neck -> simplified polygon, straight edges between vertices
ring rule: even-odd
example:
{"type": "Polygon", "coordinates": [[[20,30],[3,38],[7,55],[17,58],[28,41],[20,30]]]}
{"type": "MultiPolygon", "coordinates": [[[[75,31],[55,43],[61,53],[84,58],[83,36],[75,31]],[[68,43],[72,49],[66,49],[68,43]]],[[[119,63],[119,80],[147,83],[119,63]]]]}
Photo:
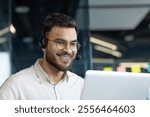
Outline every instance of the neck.
{"type": "Polygon", "coordinates": [[[53,84],[56,84],[65,77],[66,73],[67,72],[60,71],[54,68],[53,66],[49,65],[47,61],[43,59],[42,60],[41,62],[40,60],[40,64],[44,71],[48,74],[49,78],[48,80],[53,84]]]}

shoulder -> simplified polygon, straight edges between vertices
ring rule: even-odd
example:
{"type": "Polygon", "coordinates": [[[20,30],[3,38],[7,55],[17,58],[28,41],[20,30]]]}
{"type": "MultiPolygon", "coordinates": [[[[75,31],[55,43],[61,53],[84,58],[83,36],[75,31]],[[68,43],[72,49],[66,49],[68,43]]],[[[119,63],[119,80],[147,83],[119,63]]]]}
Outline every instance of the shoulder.
{"type": "Polygon", "coordinates": [[[16,73],[11,75],[6,81],[8,85],[10,84],[14,84],[15,85],[21,82],[23,83],[24,82],[28,80],[26,79],[31,79],[31,76],[33,78],[35,73],[33,67],[32,66],[28,68],[26,68],[24,69],[19,71],[19,72],[16,73]]]}
{"type": "Polygon", "coordinates": [[[78,75],[72,72],[68,71],[67,72],[69,79],[83,83],[84,81],[84,79],[78,75]]]}
{"type": "Polygon", "coordinates": [[[70,71],[67,71],[67,74],[72,77],[76,77],[80,79],[84,79],[82,77],[70,71]]]}
{"type": "Polygon", "coordinates": [[[22,78],[23,76],[23,78],[27,76],[32,76],[30,75],[34,74],[34,70],[32,65],[31,67],[23,69],[24,70],[21,70],[18,72],[12,75],[11,78],[22,78]]]}
{"type": "Polygon", "coordinates": [[[19,99],[20,92],[30,83],[32,79],[34,79],[32,75],[33,75],[34,71],[32,67],[30,67],[25,69],[24,69],[12,75],[4,82],[0,88],[0,99],[19,99]]]}

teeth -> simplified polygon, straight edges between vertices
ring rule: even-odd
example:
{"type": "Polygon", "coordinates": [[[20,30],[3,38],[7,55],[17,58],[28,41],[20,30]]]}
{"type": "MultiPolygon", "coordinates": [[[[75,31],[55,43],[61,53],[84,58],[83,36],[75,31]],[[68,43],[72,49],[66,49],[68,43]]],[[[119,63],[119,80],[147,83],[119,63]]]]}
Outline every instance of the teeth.
{"type": "Polygon", "coordinates": [[[61,57],[62,61],[64,62],[68,62],[70,58],[68,55],[65,55],[61,57]]]}

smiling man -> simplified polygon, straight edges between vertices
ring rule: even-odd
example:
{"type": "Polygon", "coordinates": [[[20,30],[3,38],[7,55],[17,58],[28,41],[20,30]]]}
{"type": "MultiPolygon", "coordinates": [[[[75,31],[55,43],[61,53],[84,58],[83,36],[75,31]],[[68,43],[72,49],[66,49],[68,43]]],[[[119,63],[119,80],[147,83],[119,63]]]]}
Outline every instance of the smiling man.
{"type": "Polygon", "coordinates": [[[40,45],[42,49],[43,53],[43,58],[37,60],[35,64],[34,65],[19,72],[13,75],[4,83],[0,89],[0,99],[16,99],[21,100],[19,99],[34,100],[38,99],[45,100],[60,100],[75,99],[73,100],[79,99],[82,91],[84,81],[81,77],[67,70],[71,69],[72,63],[75,58],[80,45],[77,39],[77,26],[75,21],[69,16],[63,14],[55,13],[50,13],[46,18],[44,21],[43,26],[42,33],[42,37],[40,41],[40,45]]]}

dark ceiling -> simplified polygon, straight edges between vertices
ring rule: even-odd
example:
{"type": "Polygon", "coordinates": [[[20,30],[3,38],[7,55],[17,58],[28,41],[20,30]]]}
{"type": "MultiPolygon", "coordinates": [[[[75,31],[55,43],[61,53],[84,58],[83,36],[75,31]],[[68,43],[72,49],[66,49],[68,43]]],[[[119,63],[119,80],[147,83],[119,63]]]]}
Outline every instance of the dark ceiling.
{"type": "Polygon", "coordinates": [[[75,16],[76,9],[78,4],[78,0],[53,0],[55,1],[47,0],[13,0],[13,8],[12,19],[13,23],[17,29],[17,37],[21,38],[29,36],[31,36],[35,38],[39,37],[41,32],[41,26],[42,22],[46,15],[50,12],[59,12],[70,15],[73,17],[75,16]]]}
{"type": "MultiPolygon", "coordinates": [[[[12,20],[17,30],[16,37],[16,39],[28,39],[25,37],[32,37],[34,43],[35,42],[39,42],[36,40],[39,40],[41,36],[41,26],[42,22],[46,15],[50,12],[59,12],[67,14],[73,16],[71,17],[75,17],[79,3],[79,0],[57,0],[53,1],[49,0],[20,0],[13,0],[13,7],[12,20]]],[[[137,27],[136,29],[132,30],[120,30],[108,31],[110,30],[104,31],[93,31],[95,30],[90,31],[92,35],[102,35],[107,37],[115,41],[121,45],[120,47],[120,51],[124,54],[122,58],[132,58],[136,59],[137,58],[141,59],[143,57],[147,59],[150,58],[150,51],[149,47],[150,45],[150,27],[149,23],[150,21],[150,14],[147,14],[147,15],[137,27]]],[[[103,58],[110,57],[110,58],[114,56],[112,56],[94,51],[94,57],[105,57],[103,58]]]]}
{"type": "MultiPolygon", "coordinates": [[[[102,35],[117,43],[120,45],[120,50],[123,54],[122,59],[139,59],[144,61],[145,60],[149,60],[150,56],[150,23],[150,14],[149,12],[146,16],[134,30],[116,30],[98,31],[91,31],[92,33],[92,35],[102,35]]],[[[104,58],[112,58],[114,57],[104,54],[102,54],[100,55],[100,53],[96,51],[94,51],[95,55],[99,55],[104,58]]]]}

